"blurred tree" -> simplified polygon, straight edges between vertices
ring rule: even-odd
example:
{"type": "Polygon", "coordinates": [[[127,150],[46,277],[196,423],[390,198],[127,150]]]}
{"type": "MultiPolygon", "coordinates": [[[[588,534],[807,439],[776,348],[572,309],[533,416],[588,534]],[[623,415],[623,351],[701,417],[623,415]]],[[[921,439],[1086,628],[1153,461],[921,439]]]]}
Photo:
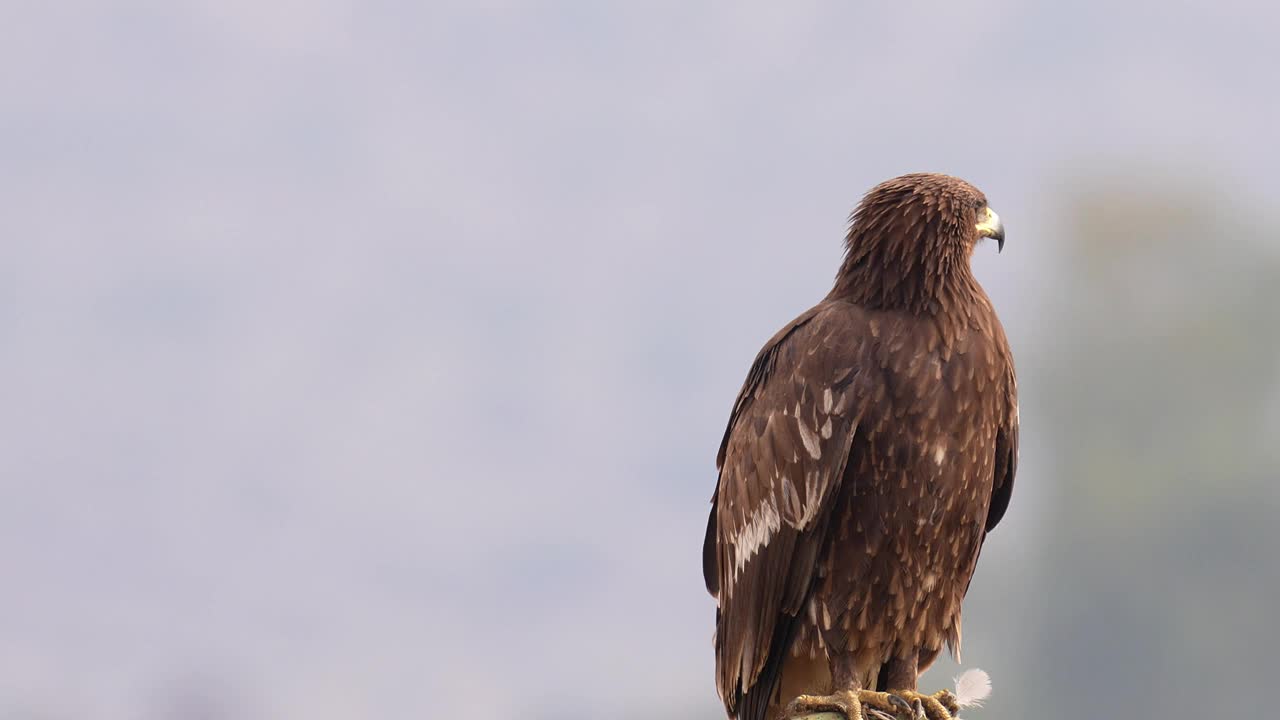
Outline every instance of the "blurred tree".
{"type": "Polygon", "coordinates": [[[1280,606],[1280,497],[1273,415],[1280,355],[1280,263],[1270,243],[1277,234],[1211,191],[1132,183],[1082,188],[1064,215],[1067,229],[1057,291],[1047,304],[1045,342],[1018,366],[1034,365],[1035,388],[1024,386],[1024,402],[1035,401],[1037,427],[1024,422],[1024,435],[1038,435],[1053,457],[1043,464],[1056,472],[1042,559],[1031,579],[1042,616],[1024,651],[1037,662],[1002,680],[1019,690],[1010,717],[1077,718],[1082,711],[1110,717],[1189,717],[1259,712],[1280,632],[1272,613],[1280,606]]]}

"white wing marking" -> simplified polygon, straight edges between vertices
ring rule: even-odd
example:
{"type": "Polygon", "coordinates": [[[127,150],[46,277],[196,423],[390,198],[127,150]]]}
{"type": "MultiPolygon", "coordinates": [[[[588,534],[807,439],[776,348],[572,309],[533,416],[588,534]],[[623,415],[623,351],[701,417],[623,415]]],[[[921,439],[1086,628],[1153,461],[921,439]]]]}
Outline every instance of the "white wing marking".
{"type": "Polygon", "coordinates": [[[737,577],[751,558],[769,541],[780,526],[780,516],[772,501],[766,500],[751,515],[732,539],[734,551],[734,566],[731,583],[736,582],[737,577]]]}

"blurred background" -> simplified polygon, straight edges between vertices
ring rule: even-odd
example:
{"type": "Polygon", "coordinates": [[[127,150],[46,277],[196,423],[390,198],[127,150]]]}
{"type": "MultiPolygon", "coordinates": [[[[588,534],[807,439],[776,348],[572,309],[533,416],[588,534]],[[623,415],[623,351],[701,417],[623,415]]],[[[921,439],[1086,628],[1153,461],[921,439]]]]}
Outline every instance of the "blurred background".
{"type": "MultiPolygon", "coordinates": [[[[0,3],[0,719],[186,720],[497,717],[715,720],[723,715],[712,684],[713,603],[700,578],[700,547],[723,423],[753,355],[774,330],[826,294],[839,259],[846,215],[871,185],[906,171],[960,174],[984,190],[1009,229],[1004,254],[984,245],[973,261],[1007,328],[1021,375],[1022,462],[1010,515],[988,540],[966,607],[965,664],[990,671],[996,694],[974,719],[1255,715],[1275,684],[1280,596],[1280,221],[1278,9],[1259,2],[898,3],[302,2],[124,0],[112,3],[0,3]]],[[[956,664],[930,671],[927,687],[949,686],[956,664]]]]}

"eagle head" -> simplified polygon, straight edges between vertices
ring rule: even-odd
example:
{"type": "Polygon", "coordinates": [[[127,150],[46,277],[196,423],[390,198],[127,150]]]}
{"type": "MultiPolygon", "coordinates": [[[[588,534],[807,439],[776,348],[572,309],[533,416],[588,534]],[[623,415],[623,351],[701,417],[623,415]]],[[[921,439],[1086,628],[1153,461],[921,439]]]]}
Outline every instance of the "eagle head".
{"type": "Polygon", "coordinates": [[[969,281],[969,258],[980,239],[993,237],[1002,251],[1005,238],[1003,225],[981,191],[960,178],[934,173],[913,173],[887,180],[870,189],[851,216],[846,242],[846,254],[833,293],[870,307],[896,307],[918,311],[935,307],[938,294],[953,285],[969,281]]]}
{"type": "Polygon", "coordinates": [[[911,173],[882,182],[867,193],[851,219],[850,239],[856,235],[863,241],[881,239],[886,231],[927,242],[934,241],[957,243],[970,251],[980,238],[989,237],[998,241],[998,251],[1004,249],[1004,229],[997,214],[989,207],[985,194],[963,179],[936,173],[911,173]],[[882,233],[859,233],[863,225],[878,228],[882,233]]]}

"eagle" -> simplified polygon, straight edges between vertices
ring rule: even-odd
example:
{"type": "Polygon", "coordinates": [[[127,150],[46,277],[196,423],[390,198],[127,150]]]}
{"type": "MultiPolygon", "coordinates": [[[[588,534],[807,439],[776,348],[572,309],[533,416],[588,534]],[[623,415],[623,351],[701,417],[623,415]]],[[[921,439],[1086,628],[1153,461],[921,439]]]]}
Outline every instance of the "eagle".
{"type": "Polygon", "coordinates": [[[731,719],[768,720],[826,711],[862,720],[864,706],[892,715],[918,703],[932,720],[945,720],[957,711],[954,695],[917,693],[917,679],[947,645],[957,657],[961,647],[961,607],[986,536],[1000,521],[1008,508],[1017,464],[1019,419],[1012,352],[991,302],[971,271],[970,259],[980,239],[993,238],[1003,250],[1004,228],[983,193],[963,179],[920,172],[885,181],[868,192],[851,216],[842,263],[828,296],[778,331],[759,352],[734,403],[717,456],[718,475],[701,558],[706,587],[717,602],[715,640],[717,689],[731,719]]]}

